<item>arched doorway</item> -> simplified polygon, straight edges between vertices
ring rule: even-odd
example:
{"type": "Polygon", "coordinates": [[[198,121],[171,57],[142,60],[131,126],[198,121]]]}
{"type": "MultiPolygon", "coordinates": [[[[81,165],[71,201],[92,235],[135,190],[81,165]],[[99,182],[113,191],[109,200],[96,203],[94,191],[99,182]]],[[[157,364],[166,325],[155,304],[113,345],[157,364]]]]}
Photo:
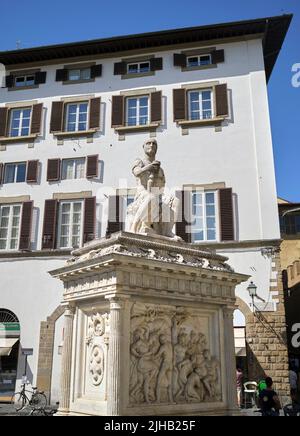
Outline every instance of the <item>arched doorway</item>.
{"type": "Polygon", "coordinates": [[[0,402],[10,400],[15,388],[17,372],[19,349],[20,327],[19,321],[16,315],[8,309],[0,308],[0,402]]]}

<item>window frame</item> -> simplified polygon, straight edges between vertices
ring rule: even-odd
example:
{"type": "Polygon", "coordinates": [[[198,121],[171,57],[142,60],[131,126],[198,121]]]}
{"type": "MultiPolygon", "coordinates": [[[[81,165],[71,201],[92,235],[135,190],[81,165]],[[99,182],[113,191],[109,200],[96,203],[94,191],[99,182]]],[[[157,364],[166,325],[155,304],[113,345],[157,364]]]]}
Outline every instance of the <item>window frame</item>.
{"type": "Polygon", "coordinates": [[[72,249],[75,247],[71,245],[65,246],[61,246],[61,237],[67,237],[70,242],[74,236],[72,230],[73,225],[78,225],[73,223],[74,207],[74,203],[81,203],[81,217],[79,225],[80,229],[79,230],[79,243],[78,247],[83,247],[83,232],[84,204],[84,200],[80,199],[75,199],[73,200],[63,200],[59,201],[58,208],[58,214],[57,233],[57,237],[56,248],[61,250],[68,249],[72,249]],[[72,222],[68,223],[69,230],[68,235],[62,235],[62,226],[66,224],[62,224],[62,208],[64,204],[70,204],[70,211],[69,216],[72,217],[72,222]]]}
{"type": "Polygon", "coordinates": [[[83,179],[85,178],[86,170],[86,158],[84,157],[77,157],[75,158],[68,158],[62,159],[61,168],[61,180],[78,180],[83,179]],[[69,161],[73,161],[72,170],[72,176],[71,178],[65,177],[64,179],[64,164],[69,161]],[[83,161],[83,176],[81,177],[74,177],[76,174],[76,161],[83,161]]]}
{"type": "MultiPolygon", "coordinates": [[[[193,89],[188,89],[187,92],[187,121],[205,121],[214,120],[215,118],[215,96],[213,87],[209,87],[205,88],[193,89]],[[211,96],[210,101],[211,107],[210,112],[211,110],[211,117],[205,118],[203,118],[203,112],[207,110],[203,108],[203,102],[202,93],[209,91],[211,96]],[[198,112],[202,117],[197,118],[193,119],[191,115],[193,111],[191,109],[191,99],[190,94],[197,92],[198,92],[198,100],[199,110],[193,112],[198,112]],[[201,98],[200,100],[200,96],[201,94],[201,98]]],[[[205,100],[203,101],[207,101],[209,100],[205,100]]]]}
{"type": "Polygon", "coordinates": [[[211,190],[193,189],[190,194],[190,214],[191,218],[190,231],[191,242],[196,243],[215,243],[220,242],[220,222],[219,209],[218,190],[211,190]],[[197,216],[193,214],[194,205],[193,198],[194,194],[202,194],[202,207],[203,211],[201,217],[197,217],[197,216]],[[207,204],[206,199],[206,194],[214,194],[214,203],[215,213],[214,217],[210,216],[207,216],[207,205],[212,205],[211,203],[207,204]],[[208,230],[210,230],[207,226],[207,218],[215,218],[215,239],[208,239],[208,230]],[[196,229],[194,223],[195,219],[203,219],[203,228],[196,229]],[[196,231],[203,231],[203,240],[197,240],[194,235],[198,232],[196,231]],[[205,198],[205,204],[204,200],[205,198]]]}
{"type": "MultiPolygon", "coordinates": [[[[68,134],[85,132],[88,131],[89,124],[90,106],[90,100],[82,100],[84,101],[65,102],[64,105],[64,115],[63,128],[63,132],[68,134]],[[69,122],[68,120],[69,112],[69,107],[75,105],[77,106],[76,111],[76,115],[75,126],[76,130],[68,130],[68,126],[69,122]],[[85,120],[86,125],[84,130],[80,130],[78,129],[80,121],[79,120],[79,114],[80,116],[79,108],[81,104],[85,104],[87,105],[86,118],[86,122],[85,120]]],[[[74,124],[73,121],[72,124],[74,124]]]]}
{"type": "Polygon", "coordinates": [[[18,89],[21,88],[26,88],[31,87],[35,85],[35,73],[28,74],[26,73],[27,74],[14,75],[14,87],[18,89]],[[21,85],[17,85],[17,79],[21,79],[19,78],[23,78],[25,79],[23,84],[21,85]],[[28,81],[28,77],[33,77],[33,83],[27,83],[28,81]]]}
{"type": "MultiPolygon", "coordinates": [[[[5,248],[0,248],[0,252],[3,251],[18,251],[19,247],[20,233],[21,229],[22,211],[23,206],[22,203],[14,203],[10,204],[1,204],[0,207],[0,230],[1,230],[2,210],[3,208],[8,207],[9,207],[8,223],[7,229],[6,246],[5,248]],[[17,236],[14,238],[11,237],[12,231],[14,227],[13,225],[12,227],[13,217],[14,217],[12,213],[14,207],[20,207],[19,215],[18,216],[19,220],[18,227],[17,236]],[[12,239],[16,239],[16,248],[9,248],[7,247],[11,245],[12,239]],[[9,237],[7,236],[10,235],[9,237]]],[[[0,240],[4,240],[4,238],[0,238],[0,240]]]]}
{"type": "Polygon", "coordinates": [[[67,68],[68,72],[68,79],[67,81],[71,83],[86,82],[90,81],[92,80],[91,75],[91,66],[86,66],[88,67],[81,67],[75,68],[77,67],[71,68],[67,68]],[[70,73],[73,71],[79,71],[79,78],[77,79],[71,79],[70,77],[70,73]],[[86,70],[89,70],[89,77],[87,78],[83,78],[82,76],[82,72],[86,70]]]}
{"type": "Polygon", "coordinates": [[[214,64],[212,62],[212,57],[211,53],[204,53],[202,54],[188,55],[186,58],[186,68],[190,69],[193,68],[206,67],[214,64]],[[189,65],[189,59],[191,59],[192,58],[197,58],[198,62],[197,65],[189,65]],[[209,63],[207,63],[201,64],[201,57],[209,57],[209,63]]]}
{"type": "MultiPolygon", "coordinates": [[[[150,125],[151,104],[151,100],[150,95],[144,94],[146,95],[142,95],[130,96],[125,97],[125,107],[126,111],[125,122],[125,127],[129,128],[136,127],[146,127],[150,125]],[[129,103],[128,105],[129,100],[137,100],[136,111],[136,116],[130,118],[135,118],[135,119],[140,121],[141,116],[140,113],[140,100],[143,98],[147,98],[147,123],[143,124],[138,123],[134,124],[129,124],[129,103]]],[[[141,106],[144,107],[146,106],[141,106]]]]}
{"type": "Polygon", "coordinates": [[[26,183],[27,169],[28,166],[26,161],[23,162],[17,162],[5,163],[4,167],[4,171],[3,184],[22,183],[26,183]],[[8,166],[12,166],[13,165],[14,167],[14,180],[11,182],[6,181],[6,173],[8,166]],[[20,181],[17,181],[17,179],[18,167],[22,165],[26,165],[25,166],[24,180],[20,181]]]}
{"type": "Polygon", "coordinates": [[[126,63],[126,74],[129,75],[135,76],[137,74],[146,74],[150,72],[151,72],[151,67],[150,60],[146,60],[142,61],[130,62],[126,63]],[[148,64],[149,69],[146,71],[141,71],[141,64],[148,64]],[[129,71],[129,67],[132,65],[138,65],[138,67],[137,71],[133,72],[134,71],[129,71]]]}
{"type": "MultiPolygon", "coordinates": [[[[18,138],[28,137],[31,136],[31,129],[32,117],[33,107],[31,106],[26,106],[22,107],[16,107],[10,108],[9,113],[9,128],[8,137],[17,139],[18,138]],[[21,111],[19,121],[18,131],[18,135],[16,136],[11,135],[12,131],[12,130],[16,130],[16,128],[12,128],[13,117],[13,113],[17,111],[21,111]],[[27,128],[28,127],[23,127],[22,124],[24,117],[23,116],[23,112],[26,110],[30,110],[29,124],[28,129],[28,134],[24,135],[20,134],[21,133],[23,128],[27,128]]],[[[27,118],[25,118],[25,119],[29,119],[27,118]]]]}

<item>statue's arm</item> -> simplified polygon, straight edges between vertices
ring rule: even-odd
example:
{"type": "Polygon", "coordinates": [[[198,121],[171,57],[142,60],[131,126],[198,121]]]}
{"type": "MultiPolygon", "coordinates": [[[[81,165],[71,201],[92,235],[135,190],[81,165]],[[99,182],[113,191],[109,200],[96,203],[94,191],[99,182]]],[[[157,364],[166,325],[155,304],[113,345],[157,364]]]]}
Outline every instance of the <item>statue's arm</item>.
{"type": "Polygon", "coordinates": [[[145,166],[143,166],[143,163],[140,159],[136,160],[132,169],[132,171],[135,177],[138,177],[143,174],[143,173],[153,169],[153,165],[151,164],[149,164],[145,166]]]}

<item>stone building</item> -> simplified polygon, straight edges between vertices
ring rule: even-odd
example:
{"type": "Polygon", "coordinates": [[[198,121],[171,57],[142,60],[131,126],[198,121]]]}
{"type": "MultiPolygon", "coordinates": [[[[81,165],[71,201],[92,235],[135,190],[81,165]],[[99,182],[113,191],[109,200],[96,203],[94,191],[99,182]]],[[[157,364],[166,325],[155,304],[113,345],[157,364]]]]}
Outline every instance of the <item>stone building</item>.
{"type": "Polygon", "coordinates": [[[164,161],[169,190],[188,192],[181,204],[184,212],[176,227],[177,232],[185,241],[198,243],[228,258],[230,264],[237,272],[251,276],[264,303],[255,302],[261,317],[267,318],[268,324],[254,316],[246,282],[237,287],[237,305],[246,318],[248,348],[251,353],[249,378],[265,372],[274,377],[276,388],[283,395],[288,392],[286,345],[280,340],[285,324],[278,251],[280,240],[267,90],[267,83],[273,70],[292,17],[284,16],[189,28],[11,51],[0,52],[0,61],[6,68],[5,82],[0,90],[0,255],[1,293],[0,302],[1,396],[8,396],[20,383],[25,370],[28,380],[45,390],[53,402],[58,399],[60,365],[63,336],[61,299],[63,288],[47,271],[60,268],[70,256],[71,250],[99,237],[104,237],[123,228],[127,206],[132,200],[135,186],[130,167],[146,138],[156,137],[159,145],[158,158],[164,161]],[[196,220],[189,224],[191,214],[196,215],[196,220]]]}

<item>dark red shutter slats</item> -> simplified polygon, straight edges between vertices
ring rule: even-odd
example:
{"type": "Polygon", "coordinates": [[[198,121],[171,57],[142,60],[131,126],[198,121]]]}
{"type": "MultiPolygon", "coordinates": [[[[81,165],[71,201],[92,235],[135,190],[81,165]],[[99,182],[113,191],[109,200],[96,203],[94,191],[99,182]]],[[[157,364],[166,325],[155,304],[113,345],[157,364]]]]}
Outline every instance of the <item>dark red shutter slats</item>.
{"type": "Polygon", "coordinates": [[[224,57],[224,50],[222,49],[220,50],[215,50],[211,53],[212,59],[212,63],[215,64],[224,62],[225,58],[224,57]]]}
{"type": "Polygon", "coordinates": [[[61,132],[62,130],[63,116],[63,112],[64,104],[61,100],[57,102],[53,102],[52,105],[51,117],[50,126],[50,132],[61,132]]]}
{"type": "Polygon", "coordinates": [[[84,202],[84,221],[83,242],[85,243],[95,239],[95,233],[96,211],[96,197],[89,197],[91,198],[86,198],[84,202]]]}
{"type": "Polygon", "coordinates": [[[35,84],[45,84],[46,82],[46,80],[47,72],[36,72],[35,75],[35,84]]]}
{"type": "Polygon", "coordinates": [[[60,180],[60,169],[61,163],[60,159],[50,159],[48,160],[47,177],[47,181],[56,181],[60,180]]]}
{"type": "Polygon", "coordinates": [[[41,130],[42,114],[43,108],[43,104],[34,104],[32,107],[31,129],[31,134],[39,134],[41,130]]]}
{"type": "Polygon", "coordinates": [[[186,58],[187,58],[185,54],[178,53],[174,53],[173,60],[174,66],[186,67],[186,58]]]}
{"type": "Polygon", "coordinates": [[[57,212],[57,204],[58,204],[57,200],[50,199],[45,201],[44,216],[43,230],[42,241],[42,249],[55,249],[56,237],[57,212]]]}
{"type": "Polygon", "coordinates": [[[91,178],[98,177],[98,155],[92,155],[87,157],[87,163],[86,176],[87,178],[91,178]]]}
{"type": "Polygon", "coordinates": [[[123,75],[127,73],[127,66],[126,62],[119,62],[114,64],[114,75],[123,75]]]}
{"type": "Polygon", "coordinates": [[[177,191],[175,196],[179,199],[180,203],[179,207],[179,211],[176,224],[176,235],[182,238],[186,242],[191,242],[191,234],[189,230],[189,218],[191,214],[190,207],[190,197],[191,193],[188,191],[177,191]]]}
{"type": "Polygon", "coordinates": [[[124,97],[122,96],[112,96],[112,124],[111,122],[112,127],[119,127],[124,125],[124,97]]]}
{"type": "Polygon", "coordinates": [[[216,109],[216,116],[228,116],[229,112],[228,107],[227,86],[226,84],[222,84],[220,85],[216,85],[215,88],[216,109]]]}
{"type": "Polygon", "coordinates": [[[0,137],[5,137],[7,133],[8,117],[8,108],[5,107],[3,108],[4,107],[0,108],[0,137]]]}
{"type": "Polygon", "coordinates": [[[99,97],[97,98],[93,98],[90,100],[90,104],[89,123],[89,128],[91,129],[100,127],[100,110],[101,98],[99,97]]]}
{"type": "Polygon", "coordinates": [[[102,64],[97,64],[99,65],[93,65],[91,68],[91,77],[92,79],[98,77],[100,77],[102,74],[102,64]]]}
{"type": "Polygon", "coordinates": [[[120,203],[123,199],[119,196],[111,196],[109,197],[108,218],[107,229],[106,234],[107,236],[115,232],[121,231],[123,227],[122,218],[122,206],[120,203]]]}
{"type": "Polygon", "coordinates": [[[151,122],[161,122],[162,118],[162,92],[160,91],[156,91],[158,92],[152,92],[150,96],[151,100],[151,105],[150,103],[151,111],[151,122]]]}
{"type": "Polygon", "coordinates": [[[8,77],[7,75],[5,79],[6,83],[6,87],[8,88],[10,88],[14,87],[14,76],[12,75],[8,75],[8,77]]]}
{"type": "Polygon", "coordinates": [[[178,89],[173,89],[173,101],[174,121],[176,121],[185,120],[187,115],[186,112],[186,90],[182,88],[178,89]]]}
{"type": "Polygon", "coordinates": [[[3,182],[4,168],[4,167],[3,163],[0,163],[0,186],[3,182]]]}
{"type": "Polygon", "coordinates": [[[29,250],[30,248],[31,231],[32,223],[33,203],[32,201],[28,201],[23,203],[22,212],[21,223],[20,232],[19,249],[22,250],[29,250]]]}
{"type": "Polygon", "coordinates": [[[68,79],[68,69],[60,69],[56,70],[56,81],[67,81],[68,79]]]}
{"type": "Polygon", "coordinates": [[[233,207],[232,188],[219,189],[219,197],[220,219],[220,231],[221,241],[234,241],[234,224],[233,211],[233,207]]]}
{"type": "Polygon", "coordinates": [[[163,59],[161,58],[151,58],[150,61],[150,70],[153,71],[162,70],[163,68],[163,59]]]}
{"type": "Polygon", "coordinates": [[[31,160],[33,161],[28,161],[27,166],[27,171],[26,182],[29,183],[37,183],[38,173],[38,160],[31,160]]]}

